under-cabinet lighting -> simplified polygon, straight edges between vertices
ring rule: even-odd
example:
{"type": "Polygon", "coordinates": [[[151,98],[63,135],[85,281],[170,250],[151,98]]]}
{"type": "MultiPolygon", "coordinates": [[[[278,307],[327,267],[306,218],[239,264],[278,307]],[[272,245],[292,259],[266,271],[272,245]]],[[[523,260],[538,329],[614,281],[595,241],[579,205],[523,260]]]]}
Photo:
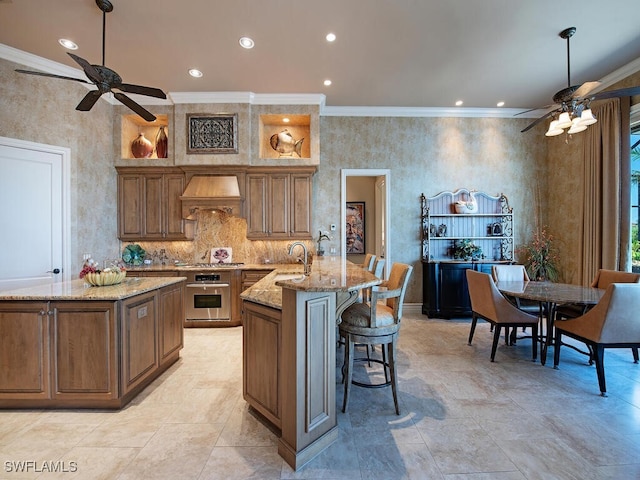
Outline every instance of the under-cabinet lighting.
{"type": "Polygon", "coordinates": [[[456,104],[454,105],[459,106],[463,105],[463,101],[461,100],[459,100],[454,103],[456,104]]]}

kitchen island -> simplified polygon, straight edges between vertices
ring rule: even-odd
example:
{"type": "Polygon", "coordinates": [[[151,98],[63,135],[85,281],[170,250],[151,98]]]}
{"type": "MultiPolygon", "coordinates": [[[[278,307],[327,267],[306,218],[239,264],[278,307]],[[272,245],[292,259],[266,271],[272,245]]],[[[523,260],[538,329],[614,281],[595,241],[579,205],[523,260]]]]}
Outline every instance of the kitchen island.
{"type": "Polygon", "coordinates": [[[153,278],[127,278],[119,285],[91,287],[83,279],[0,292],[0,408],[121,408],[178,359],[183,346],[184,292],[185,277],[157,277],[153,278]]]}
{"type": "Polygon", "coordinates": [[[379,284],[381,280],[359,266],[335,257],[319,257],[314,260],[310,276],[304,276],[299,265],[276,269],[241,294],[243,301],[243,394],[246,401],[281,432],[278,447],[279,454],[295,469],[301,467],[338,438],[335,401],[336,381],[336,326],[344,309],[356,300],[361,289],[379,284]]]}

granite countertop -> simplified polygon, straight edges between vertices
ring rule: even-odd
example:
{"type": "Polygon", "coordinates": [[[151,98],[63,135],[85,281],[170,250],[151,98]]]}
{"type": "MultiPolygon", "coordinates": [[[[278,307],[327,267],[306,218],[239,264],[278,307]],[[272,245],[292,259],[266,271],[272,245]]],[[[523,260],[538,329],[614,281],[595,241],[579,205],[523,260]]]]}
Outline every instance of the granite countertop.
{"type": "Polygon", "coordinates": [[[315,257],[310,276],[304,277],[301,265],[291,264],[278,266],[275,270],[246,290],[239,295],[243,299],[278,309],[282,308],[282,287],[302,291],[326,291],[343,292],[355,290],[379,284],[381,280],[360,266],[347,261],[342,261],[340,257],[315,257]]]}
{"type": "Polygon", "coordinates": [[[185,281],[186,277],[126,277],[122,283],[110,286],[91,286],[83,280],[79,279],[51,284],[20,288],[14,290],[0,291],[0,301],[16,300],[20,301],[43,300],[104,300],[108,301],[124,299],[161,288],[166,286],[185,281]]]}
{"type": "Polygon", "coordinates": [[[215,270],[223,270],[227,271],[240,270],[272,270],[282,268],[295,267],[300,265],[295,263],[287,264],[263,263],[257,264],[243,264],[238,266],[230,267],[201,266],[179,265],[172,264],[160,265],[155,264],[147,266],[146,265],[136,266],[126,266],[127,271],[136,272],[161,271],[169,271],[186,272],[198,270],[204,270],[208,271],[215,270]]]}

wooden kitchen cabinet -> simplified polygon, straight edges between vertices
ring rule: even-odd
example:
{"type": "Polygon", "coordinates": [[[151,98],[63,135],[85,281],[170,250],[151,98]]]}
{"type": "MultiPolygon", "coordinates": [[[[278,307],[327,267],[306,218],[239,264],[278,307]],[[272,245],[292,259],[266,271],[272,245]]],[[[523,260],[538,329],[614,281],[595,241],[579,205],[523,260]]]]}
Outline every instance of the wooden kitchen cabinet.
{"type": "Polygon", "coordinates": [[[174,358],[184,346],[183,335],[183,324],[185,316],[184,293],[184,288],[180,285],[163,288],[159,294],[159,308],[158,317],[159,361],[161,367],[169,363],[172,363],[174,358]]]}
{"type": "Polygon", "coordinates": [[[118,398],[118,362],[116,346],[117,327],[116,302],[51,302],[49,309],[53,315],[51,324],[52,374],[52,398],[58,401],[103,400],[107,401],[118,398]]]}
{"type": "Polygon", "coordinates": [[[182,206],[180,198],[185,189],[185,175],[182,170],[168,167],[164,168],[134,167],[117,167],[118,175],[118,235],[121,240],[129,241],[148,240],[182,240],[189,239],[186,232],[185,221],[182,217],[182,206]]]}
{"type": "Polygon", "coordinates": [[[243,397],[248,403],[277,427],[281,428],[280,396],[281,330],[282,311],[251,302],[243,301],[243,397]]]}
{"type": "Polygon", "coordinates": [[[246,176],[246,195],[247,239],[311,239],[311,210],[312,178],[315,168],[302,168],[295,170],[288,170],[276,169],[272,171],[257,171],[253,168],[246,176]]]}
{"type": "Polygon", "coordinates": [[[179,352],[183,345],[184,295],[184,280],[158,289],[116,301],[80,300],[56,301],[0,301],[0,408],[46,408],[50,407],[93,408],[121,408],[148,384],[179,358],[179,352]]]}
{"type": "Polygon", "coordinates": [[[156,297],[154,293],[144,294],[123,303],[123,327],[121,332],[123,380],[123,394],[131,391],[153,373],[158,366],[158,331],[156,307],[156,297]]]}
{"type": "Polygon", "coordinates": [[[48,306],[47,302],[13,302],[11,303],[0,303],[0,339],[2,339],[2,348],[0,348],[0,398],[15,400],[37,399],[50,399],[50,384],[49,325],[48,306]]]}

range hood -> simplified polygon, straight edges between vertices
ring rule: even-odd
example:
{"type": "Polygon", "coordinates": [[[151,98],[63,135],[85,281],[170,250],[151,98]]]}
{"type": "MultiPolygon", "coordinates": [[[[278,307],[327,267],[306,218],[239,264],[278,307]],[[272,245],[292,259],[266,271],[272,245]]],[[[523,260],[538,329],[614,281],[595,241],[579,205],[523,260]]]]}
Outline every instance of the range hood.
{"type": "Polygon", "coordinates": [[[190,180],[183,194],[180,198],[182,202],[182,216],[186,219],[196,219],[197,212],[201,210],[220,210],[233,215],[242,216],[242,201],[237,176],[202,175],[194,175],[190,180]]]}

